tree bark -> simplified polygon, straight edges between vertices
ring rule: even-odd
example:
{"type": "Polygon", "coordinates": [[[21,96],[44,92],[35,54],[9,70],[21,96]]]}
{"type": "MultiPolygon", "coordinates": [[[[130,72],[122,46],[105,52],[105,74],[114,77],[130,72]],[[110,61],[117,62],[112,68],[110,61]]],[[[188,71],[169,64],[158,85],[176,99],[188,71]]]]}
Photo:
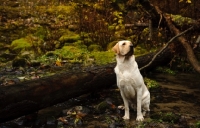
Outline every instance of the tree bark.
{"type": "MultiPolygon", "coordinates": [[[[76,97],[86,93],[97,92],[101,89],[106,88],[116,83],[116,79],[115,74],[113,68],[117,64],[113,63],[105,66],[100,66],[93,68],[88,68],[81,71],[64,72],[56,75],[45,78],[23,82],[10,86],[4,86],[0,87],[0,122],[4,122],[18,117],[24,115],[34,112],[38,110],[58,103],[63,102],[73,97],[76,97]]],[[[172,55],[169,48],[167,48],[158,56],[152,64],[143,70],[151,69],[162,64],[165,64],[170,61],[172,55]]],[[[139,68],[147,64],[156,53],[151,53],[143,56],[136,57],[136,61],[138,62],[139,68]]]]}

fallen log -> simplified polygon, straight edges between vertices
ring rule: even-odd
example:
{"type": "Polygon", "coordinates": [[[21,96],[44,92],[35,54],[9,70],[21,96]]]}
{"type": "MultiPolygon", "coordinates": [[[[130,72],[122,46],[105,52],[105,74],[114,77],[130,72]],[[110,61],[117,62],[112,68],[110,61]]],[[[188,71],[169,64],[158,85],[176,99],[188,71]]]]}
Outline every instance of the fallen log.
{"type": "MultiPolygon", "coordinates": [[[[115,74],[113,69],[116,63],[114,63],[103,66],[98,66],[94,68],[86,68],[80,71],[65,72],[45,78],[41,78],[41,79],[22,82],[11,86],[4,86],[0,87],[0,122],[4,122],[30,113],[35,112],[40,109],[54,105],[58,103],[63,102],[73,97],[76,97],[81,95],[87,93],[95,92],[115,84],[116,80],[115,74]]],[[[172,54],[169,48],[167,48],[161,52],[154,61],[154,62],[143,70],[148,70],[160,65],[168,63],[172,59],[172,54]]],[[[139,68],[149,63],[151,59],[156,53],[151,53],[143,56],[136,57],[136,61],[138,62],[139,68]]]]}

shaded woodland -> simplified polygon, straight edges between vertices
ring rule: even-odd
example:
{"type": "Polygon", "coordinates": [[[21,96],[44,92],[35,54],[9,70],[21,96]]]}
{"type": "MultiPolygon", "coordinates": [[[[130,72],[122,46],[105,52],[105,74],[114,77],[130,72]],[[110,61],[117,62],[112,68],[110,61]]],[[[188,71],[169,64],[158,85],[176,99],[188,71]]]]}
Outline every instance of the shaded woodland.
{"type": "Polygon", "coordinates": [[[171,69],[180,71],[200,73],[200,0],[164,0],[161,2],[157,0],[73,0],[69,1],[65,0],[34,0],[30,1],[22,0],[11,1],[7,0],[0,0],[0,70],[0,84],[0,121],[3,122],[38,110],[64,101],[73,97],[76,97],[89,92],[95,92],[97,87],[102,89],[115,84],[115,76],[113,69],[115,65],[114,54],[110,49],[114,46],[117,41],[124,39],[131,40],[135,46],[136,59],[141,69],[142,73],[146,73],[154,68],[165,65],[171,69]],[[20,94],[15,97],[15,94],[20,94]]]}

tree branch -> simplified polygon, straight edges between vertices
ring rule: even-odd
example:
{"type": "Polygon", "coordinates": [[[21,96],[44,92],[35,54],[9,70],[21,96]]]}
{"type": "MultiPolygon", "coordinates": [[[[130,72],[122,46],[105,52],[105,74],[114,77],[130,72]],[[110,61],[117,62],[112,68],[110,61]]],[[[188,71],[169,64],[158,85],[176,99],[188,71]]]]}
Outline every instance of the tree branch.
{"type": "MultiPolygon", "coordinates": [[[[188,59],[190,63],[197,72],[200,73],[200,64],[197,59],[195,55],[191,46],[185,38],[186,37],[180,36],[178,38],[178,39],[181,44],[182,44],[186,51],[188,59]]],[[[157,6],[154,6],[154,7],[158,14],[162,14],[166,21],[169,28],[170,28],[171,32],[176,33],[174,34],[178,35],[180,34],[179,28],[178,30],[174,25],[171,20],[170,15],[167,14],[162,12],[157,6]]],[[[192,28],[189,28],[190,31],[193,27],[190,27],[192,28]]]]}
{"type": "Polygon", "coordinates": [[[184,34],[193,28],[193,26],[191,27],[186,30],[182,32],[170,39],[167,43],[160,51],[155,54],[150,62],[146,65],[139,69],[141,70],[149,66],[156,58],[162,51],[166,49],[173,40],[180,36],[184,34]]]}

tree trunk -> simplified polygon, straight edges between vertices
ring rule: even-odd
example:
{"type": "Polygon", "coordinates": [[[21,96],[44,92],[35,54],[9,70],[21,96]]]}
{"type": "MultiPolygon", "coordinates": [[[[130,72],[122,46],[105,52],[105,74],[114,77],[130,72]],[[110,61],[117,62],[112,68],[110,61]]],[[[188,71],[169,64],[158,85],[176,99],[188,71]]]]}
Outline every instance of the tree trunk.
{"type": "MultiPolygon", "coordinates": [[[[63,102],[73,97],[76,97],[86,93],[97,92],[101,89],[108,87],[116,83],[116,79],[115,74],[113,68],[117,64],[113,63],[105,66],[101,66],[94,68],[88,68],[81,71],[66,72],[45,78],[23,82],[10,86],[4,86],[0,87],[0,122],[4,122],[18,117],[24,115],[34,112],[38,110],[58,103],[63,102]]],[[[163,51],[151,65],[144,69],[151,69],[162,64],[169,62],[172,56],[169,48],[163,51]]],[[[146,65],[151,59],[155,53],[153,53],[135,58],[138,63],[139,67],[146,65]]]]}

